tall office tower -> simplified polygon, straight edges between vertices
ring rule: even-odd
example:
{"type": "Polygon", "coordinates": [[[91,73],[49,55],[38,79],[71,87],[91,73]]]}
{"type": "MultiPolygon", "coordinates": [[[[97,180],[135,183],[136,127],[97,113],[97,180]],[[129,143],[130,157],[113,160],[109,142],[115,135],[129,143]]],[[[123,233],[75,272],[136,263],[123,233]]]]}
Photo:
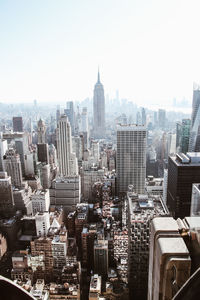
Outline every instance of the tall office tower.
{"type": "Polygon", "coordinates": [[[3,135],[0,131],[0,171],[3,171],[3,157],[5,154],[8,148],[7,144],[7,140],[5,140],[3,139],[3,135]]]}
{"type": "Polygon", "coordinates": [[[66,104],[66,110],[65,108],[64,112],[68,118],[68,119],[70,123],[72,136],[73,135],[75,134],[75,118],[74,105],[73,101],[68,101],[66,104]]]}
{"type": "Polygon", "coordinates": [[[94,269],[95,273],[104,276],[106,276],[108,272],[108,240],[96,240],[94,243],[94,269]]]}
{"type": "Polygon", "coordinates": [[[94,160],[97,165],[99,162],[100,157],[99,148],[99,142],[96,140],[92,140],[91,143],[91,156],[94,157],[94,160]]]}
{"type": "Polygon", "coordinates": [[[98,78],[97,83],[96,83],[94,88],[93,105],[93,123],[94,137],[97,138],[103,138],[105,135],[105,104],[104,89],[102,84],[100,81],[100,75],[98,70],[98,78]]]}
{"type": "Polygon", "coordinates": [[[159,217],[153,219],[151,223],[150,238],[149,270],[148,283],[148,300],[172,299],[178,290],[186,281],[190,275],[191,261],[190,257],[189,252],[183,239],[179,232],[180,230],[178,223],[182,222],[182,225],[187,223],[180,220],[175,221],[172,217],[160,218],[159,217]]]}
{"type": "Polygon", "coordinates": [[[146,137],[147,133],[146,131],[146,127],[142,126],[132,125],[118,125],[117,130],[117,155],[116,159],[117,179],[117,189],[118,193],[127,192],[129,185],[133,185],[135,191],[139,193],[143,193],[144,191],[146,172],[146,137]]]}
{"type": "Polygon", "coordinates": [[[43,143],[45,144],[37,144],[37,148],[38,160],[39,161],[43,163],[49,164],[47,163],[49,163],[49,147],[47,143],[43,143]]]}
{"type": "Polygon", "coordinates": [[[158,126],[162,129],[164,129],[166,125],[166,111],[162,109],[159,109],[158,112],[158,126]]]}
{"type": "Polygon", "coordinates": [[[148,285],[148,276],[149,254],[149,233],[151,221],[155,217],[168,215],[168,211],[167,208],[162,201],[160,196],[139,195],[133,192],[127,192],[128,206],[128,239],[129,237],[128,246],[128,280],[130,296],[130,299],[137,299],[146,300],[148,285]]]}
{"type": "Polygon", "coordinates": [[[191,126],[190,136],[189,145],[189,151],[192,152],[196,152],[200,151],[200,86],[196,86],[193,90],[193,102],[192,107],[191,126]]]}
{"type": "Polygon", "coordinates": [[[20,158],[19,154],[17,154],[15,150],[11,148],[12,149],[7,150],[6,155],[5,153],[3,162],[4,166],[4,170],[7,172],[8,176],[11,176],[11,180],[13,185],[17,188],[20,188],[22,185],[22,172],[20,158]]]}
{"type": "Polygon", "coordinates": [[[189,144],[190,134],[191,120],[189,119],[183,119],[182,122],[178,122],[176,125],[176,146],[177,152],[181,152],[185,154],[188,152],[189,144]]]}
{"type": "Polygon", "coordinates": [[[12,186],[11,181],[11,177],[6,175],[8,174],[5,172],[0,172],[0,213],[1,217],[9,217],[13,215],[14,213],[14,202],[12,186]]]}
{"type": "Polygon", "coordinates": [[[15,140],[15,147],[20,156],[21,165],[22,167],[22,171],[23,177],[25,174],[25,168],[24,155],[28,154],[30,153],[29,149],[28,134],[26,133],[22,133],[20,137],[16,137],[15,140]]]}
{"type": "Polygon", "coordinates": [[[16,132],[23,132],[23,122],[22,117],[13,117],[13,131],[16,132]]]}
{"type": "Polygon", "coordinates": [[[65,176],[76,175],[78,174],[78,168],[77,159],[74,153],[72,153],[72,145],[71,128],[70,124],[66,115],[61,115],[57,128],[57,150],[58,154],[59,170],[61,176],[65,176]]]}
{"type": "Polygon", "coordinates": [[[146,126],[146,113],[145,108],[142,108],[142,125],[146,126]]]}
{"type": "Polygon", "coordinates": [[[57,105],[56,114],[56,122],[57,124],[60,118],[60,114],[61,116],[60,111],[60,105],[57,105]]]}
{"type": "Polygon", "coordinates": [[[88,120],[87,107],[83,107],[81,115],[81,132],[88,132],[89,128],[88,130],[88,120]]]}
{"type": "Polygon", "coordinates": [[[142,120],[141,113],[140,112],[137,112],[136,119],[136,124],[139,125],[144,125],[142,124],[142,120]]]}
{"type": "Polygon", "coordinates": [[[174,157],[169,155],[168,166],[168,178],[167,201],[167,205],[174,218],[183,218],[190,215],[191,198],[192,190],[192,183],[199,183],[200,173],[200,152],[192,152],[186,154],[186,155],[182,153],[178,154],[174,157]]]}
{"type": "Polygon", "coordinates": [[[45,139],[46,127],[44,122],[41,118],[38,122],[37,130],[38,136],[38,144],[45,144],[45,139]]]}

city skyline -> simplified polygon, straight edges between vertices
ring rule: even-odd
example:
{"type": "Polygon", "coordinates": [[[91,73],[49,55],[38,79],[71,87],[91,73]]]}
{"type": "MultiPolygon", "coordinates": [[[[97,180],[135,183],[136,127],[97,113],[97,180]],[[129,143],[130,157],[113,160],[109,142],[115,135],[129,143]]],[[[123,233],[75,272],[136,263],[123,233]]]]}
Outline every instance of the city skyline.
{"type": "Polygon", "coordinates": [[[54,101],[81,100],[88,97],[92,97],[93,87],[95,82],[97,69],[99,64],[102,79],[107,94],[113,99],[118,89],[120,96],[141,105],[154,104],[161,104],[171,101],[175,98],[179,101],[185,98],[191,102],[193,81],[199,81],[200,77],[198,55],[200,48],[200,44],[197,39],[199,24],[198,11],[199,3],[195,0],[189,3],[185,1],[168,1],[162,4],[159,0],[149,1],[101,1],[100,5],[95,1],[76,1],[71,2],[59,1],[59,4],[53,1],[36,1],[27,3],[27,1],[2,1],[0,5],[1,45],[0,54],[0,63],[1,67],[0,78],[1,85],[0,102],[32,102],[35,98],[39,101],[54,101]]]}

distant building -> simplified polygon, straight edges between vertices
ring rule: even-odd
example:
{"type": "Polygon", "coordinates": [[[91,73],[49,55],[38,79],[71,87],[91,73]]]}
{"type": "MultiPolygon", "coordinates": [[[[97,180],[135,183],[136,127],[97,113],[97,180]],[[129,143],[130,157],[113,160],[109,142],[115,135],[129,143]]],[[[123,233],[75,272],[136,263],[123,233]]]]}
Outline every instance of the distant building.
{"type": "Polygon", "coordinates": [[[71,130],[72,135],[74,136],[75,132],[75,118],[74,105],[73,101],[68,101],[66,104],[66,110],[65,108],[64,112],[68,118],[69,122],[70,122],[71,130]]]}
{"type": "Polygon", "coordinates": [[[158,126],[162,129],[164,129],[166,125],[166,111],[162,109],[159,109],[158,112],[158,126]]]}
{"type": "Polygon", "coordinates": [[[200,169],[200,153],[191,152],[186,154],[181,153],[174,156],[169,156],[168,165],[168,177],[167,200],[167,205],[170,211],[175,218],[183,218],[190,215],[191,200],[192,190],[192,183],[199,183],[200,169]]]}
{"type": "Polygon", "coordinates": [[[41,118],[38,122],[37,132],[38,134],[38,144],[45,144],[46,139],[45,137],[46,131],[46,127],[44,122],[41,118]]]}
{"type": "Polygon", "coordinates": [[[13,117],[13,131],[16,132],[23,132],[23,122],[22,117],[13,117]]]}
{"type": "Polygon", "coordinates": [[[189,144],[190,133],[191,121],[190,119],[183,119],[181,123],[179,121],[176,125],[176,146],[177,152],[181,152],[186,154],[188,152],[189,144]]]}
{"type": "Polygon", "coordinates": [[[191,127],[189,143],[189,152],[196,152],[200,151],[200,87],[194,87],[193,92],[192,114],[191,119],[191,127]]]}
{"type": "Polygon", "coordinates": [[[130,184],[133,185],[135,191],[139,193],[143,193],[144,191],[146,172],[146,127],[142,126],[132,125],[118,125],[117,130],[117,155],[116,159],[117,181],[117,187],[118,193],[126,193],[130,184]]]}
{"type": "Polygon", "coordinates": [[[93,105],[93,127],[94,137],[98,139],[105,137],[105,104],[104,89],[102,84],[100,81],[100,75],[98,71],[98,78],[97,83],[96,83],[94,88],[93,105]]]}

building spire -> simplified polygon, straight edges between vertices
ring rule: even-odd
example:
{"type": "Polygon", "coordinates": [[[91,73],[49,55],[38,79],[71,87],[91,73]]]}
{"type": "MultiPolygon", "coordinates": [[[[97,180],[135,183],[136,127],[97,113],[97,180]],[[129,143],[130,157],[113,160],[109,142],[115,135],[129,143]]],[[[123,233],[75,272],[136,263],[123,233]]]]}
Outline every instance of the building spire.
{"type": "Polygon", "coordinates": [[[98,68],[98,79],[97,83],[100,83],[100,79],[99,66],[98,68]]]}

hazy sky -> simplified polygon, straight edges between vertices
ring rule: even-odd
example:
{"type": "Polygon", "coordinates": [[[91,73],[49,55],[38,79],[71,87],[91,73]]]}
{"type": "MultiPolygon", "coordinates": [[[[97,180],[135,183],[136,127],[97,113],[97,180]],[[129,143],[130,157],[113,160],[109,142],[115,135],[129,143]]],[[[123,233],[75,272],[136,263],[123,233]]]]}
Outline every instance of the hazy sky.
{"type": "Polygon", "coordinates": [[[101,80],[104,85],[105,93],[114,98],[117,88],[120,96],[141,104],[171,101],[175,96],[178,100],[185,97],[191,100],[192,94],[193,81],[200,81],[200,0],[42,0],[0,0],[0,102],[32,102],[34,98],[40,101],[82,100],[87,97],[92,97],[94,85],[97,79],[98,64],[100,66],[101,80]]]}

